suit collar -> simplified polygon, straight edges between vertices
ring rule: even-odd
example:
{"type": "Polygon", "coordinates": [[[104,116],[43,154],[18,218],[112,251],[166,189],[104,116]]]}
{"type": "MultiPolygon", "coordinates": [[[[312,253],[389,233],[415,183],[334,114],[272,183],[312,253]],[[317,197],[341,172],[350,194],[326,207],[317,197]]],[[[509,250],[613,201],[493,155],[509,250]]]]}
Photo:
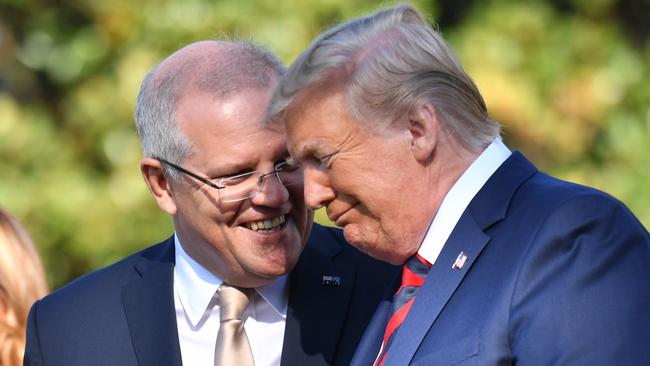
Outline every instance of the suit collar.
{"type": "Polygon", "coordinates": [[[175,316],[173,293],[174,244],[171,238],[161,244],[139,254],[140,258],[134,263],[135,279],[125,284],[122,289],[122,298],[134,348],[140,366],[173,365],[180,366],[182,363],[175,316]]]}
{"type": "Polygon", "coordinates": [[[399,329],[388,353],[386,365],[408,365],[427,332],[441,312],[443,308],[463,279],[471,266],[489,241],[489,237],[483,233],[480,227],[466,211],[461,217],[445,246],[431,269],[423,286],[419,289],[412,307],[407,317],[399,329]],[[454,269],[452,266],[461,252],[468,257],[461,269],[454,269]]]}
{"type": "Polygon", "coordinates": [[[344,256],[342,244],[326,229],[315,224],[309,240],[298,263],[290,275],[290,286],[289,305],[282,356],[282,365],[296,365],[300,364],[319,365],[328,365],[332,363],[355,280],[354,266],[345,266],[340,263],[344,256]]]}
{"type": "Polygon", "coordinates": [[[538,171],[535,166],[519,152],[515,151],[497,170],[471,202],[467,209],[483,231],[492,225],[505,218],[512,197],[517,189],[522,183],[538,171]]]}
{"type": "Polygon", "coordinates": [[[387,357],[386,365],[408,365],[426,334],[473,264],[490,240],[490,236],[485,233],[486,229],[505,218],[512,197],[519,186],[536,172],[535,167],[519,153],[515,152],[492,176],[474,198],[457,223],[438,258],[431,269],[424,284],[419,290],[412,308],[398,332],[387,357]],[[468,257],[460,269],[452,267],[461,253],[468,257]]]}

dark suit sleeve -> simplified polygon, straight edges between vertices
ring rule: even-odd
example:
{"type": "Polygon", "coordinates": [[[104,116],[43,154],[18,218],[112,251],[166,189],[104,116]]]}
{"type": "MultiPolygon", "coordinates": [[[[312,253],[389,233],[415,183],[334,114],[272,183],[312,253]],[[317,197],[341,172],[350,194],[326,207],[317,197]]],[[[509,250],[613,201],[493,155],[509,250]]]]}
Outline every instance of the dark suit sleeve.
{"type": "Polygon", "coordinates": [[[36,316],[39,302],[35,302],[30,310],[27,321],[26,332],[26,345],[23,366],[32,366],[43,365],[40,343],[38,332],[36,316]]]}
{"type": "Polygon", "coordinates": [[[647,231],[622,204],[603,194],[586,194],[567,201],[549,215],[543,224],[530,230],[538,230],[521,266],[511,305],[510,338],[511,348],[517,365],[650,365],[650,285],[650,238],[647,231]]]}

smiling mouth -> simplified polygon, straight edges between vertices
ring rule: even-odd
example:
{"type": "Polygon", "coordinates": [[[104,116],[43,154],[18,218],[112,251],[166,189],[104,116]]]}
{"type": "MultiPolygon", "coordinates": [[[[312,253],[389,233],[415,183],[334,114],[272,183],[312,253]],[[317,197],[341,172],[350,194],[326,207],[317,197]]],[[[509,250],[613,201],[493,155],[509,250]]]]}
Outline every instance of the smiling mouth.
{"type": "Polygon", "coordinates": [[[283,215],[270,219],[262,220],[251,222],[244,224],[245,227],[249,229],[254,231],[265,232],[271,232],[276,231],[282,228],[286,220],[284,215],[283,215]]]}
{"type": "Polygon", "coordinates": [[[340,227],[341,226],[338,222],[339,218],[343,215],[342,214],[330,215],[328,213],[328,219],[332,222],[336,224],[336,225],[340,227]]]}
{"type": "Polygon", "coordinates": [[[349,208],[342,212],[332,213],[331,215],[328,211],[328,218],[333,222],[339,227],[343,227],[346,223],[342,218],[351,210],[357,206],[356,203],[355,205],[349,208]]]}

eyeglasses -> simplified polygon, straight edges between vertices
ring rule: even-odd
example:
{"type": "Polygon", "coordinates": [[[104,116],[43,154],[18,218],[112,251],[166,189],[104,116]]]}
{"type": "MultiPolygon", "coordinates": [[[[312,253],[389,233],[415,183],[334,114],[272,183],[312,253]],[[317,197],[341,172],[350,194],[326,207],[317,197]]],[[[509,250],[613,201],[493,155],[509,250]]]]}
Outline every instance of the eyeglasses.
{"type": "Polygon", "coordinates": [[[254,197],[261,191],[264,183],[264,178],[271,175],[275,175],[279,182],[286,187],[297,184],[301,184],[303,180],[302,172],[298,166],[285,161],[276,164],[271,172],[254,171],[236,175],[213,179],[208,179],[161,158],[155,158],[164,164],[179,172],[187,175],[217,190],[220,198],[223,202],[235,202],[254,197]]]}

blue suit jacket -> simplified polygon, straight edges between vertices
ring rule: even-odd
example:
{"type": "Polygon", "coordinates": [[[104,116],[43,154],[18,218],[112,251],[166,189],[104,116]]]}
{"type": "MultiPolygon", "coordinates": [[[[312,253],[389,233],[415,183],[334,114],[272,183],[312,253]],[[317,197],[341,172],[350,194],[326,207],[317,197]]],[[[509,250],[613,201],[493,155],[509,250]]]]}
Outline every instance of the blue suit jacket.
{"type": "MultiPolygon", "coordinates": [[[[461,217],[418,293],[409,314],[397,332],[384,365],[650,365],[650,251],[650,235],[624,205],[607,195],[590,188],[564,182],[541,173],[519,153],[514,153],[494,174],[475,197],[461,217]],[[461,251],[469,257],[460,270],[451,267],[461,251]]],[[[391,298],[387,297],[379,306],[352,361],[352,365],[371,365],[378,351],[388,316],[391,298]]]]}
{"type": "MultiPolygon", "coordinates": [[[[174,243],[171,238],[164,242],[137,253],[113,265],[85,276],[56,291],[33,305],[28,318],[25,365],[67,366],[134,365],[145,366],[182,365],[175,315],[173,293],[174,243]]],[[[290,295],[281,365],[348,365],[363,331],[377,304],[384,296],[386,285],[395,275],[397,269],[365,256],[345,243],[339,230],[314,225],[310,239],[290,277],[290,295]],[[322,276],[340,276],[340,285],[323,284],[322,276]]]]}

